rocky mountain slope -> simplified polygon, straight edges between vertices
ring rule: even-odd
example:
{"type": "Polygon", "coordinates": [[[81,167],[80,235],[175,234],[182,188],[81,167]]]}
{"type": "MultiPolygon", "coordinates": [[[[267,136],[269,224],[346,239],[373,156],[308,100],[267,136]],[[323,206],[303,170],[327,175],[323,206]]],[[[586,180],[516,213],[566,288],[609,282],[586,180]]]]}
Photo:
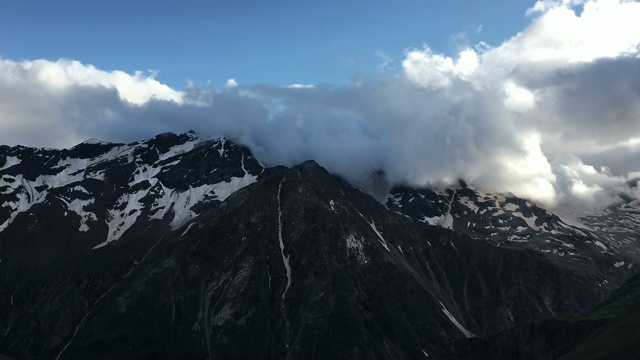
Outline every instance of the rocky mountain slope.
{"type": "Polygon", "coordinates": [[[389,209],[429,224],[440,226],[485,242],[504,248],[533,250],[544,255],[558,266],[577,272],[590,271],[599,281],[596,285],[608,291],[618,288],[630,275],[638,272],[637,267],[640,260],[640,201],[631,199],[602,210],[599,214],[582,217],[577,220],[560,217],[527,200],[508,195],[486,193],[461,181],[459,187],[445,190],[401,188],[392,189],[386,203],[389,209]]]}
{"type": "Polygon", "coordinates": [[[636,275],[611,295],[609,299],[581,316],[542,317],[516,326],[506,331],[484,338],[462,339],[456,341],[454,346],[439,349],[439,353],[434,354],[436,358],[451,359],[476,359],[480,358],[503,359],[609,359],[633,359],[640,358],[640,299],[640,276],[636,275]]]}
{"type": "Polygon", "coordinates": [[[134,144],[114,144],[91,140],[67,150],[0,147],[0,313],[0,354],[15,358],[395,358],[400,359],[463,355],[464,339],[489,339],[540,317],[584,314],[602,301],[636,272],[638,235],[625,226],[638,220],[636,203],[629,202],[608,213],[588,224],[569,223],[523,199],[483,193],[465,184],[445,191],[395,188],[384,205],[310,161],[291,168],[262,166],[246,148],[224,139],[203,140],[190,134],[164,134],[134,144]]]}

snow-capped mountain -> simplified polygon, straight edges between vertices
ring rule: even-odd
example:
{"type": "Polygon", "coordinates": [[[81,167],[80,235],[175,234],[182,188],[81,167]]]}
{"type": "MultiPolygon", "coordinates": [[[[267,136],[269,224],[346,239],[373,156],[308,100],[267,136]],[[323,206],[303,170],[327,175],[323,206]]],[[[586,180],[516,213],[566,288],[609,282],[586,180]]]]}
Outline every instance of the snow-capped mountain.
{"type": "Polygon", "coordinates": [[[392,190],[386,202],[388,208],[426,223],[443,227],[498,246],[517,249],[530,249],[541,253],[559,265],[574,269],[580,272],[587,268],[600,273],[601,281],[599,285],[612,289],[618,288],[629,276],[638,272],[637,268],[640,260],[640,201],[630,200],[604,209],[600,214],[582,217],[576,220],[560,217],[527,200],[508,195],[486,193],[461,181],[459,187],[446,190],[418,189],[399,187],[392,190]]]}
{"type": "MultiPolygon", "coordinates": [[[[211,202],[221,202],[237,190],[256,181],[263,168],[252,156],[249,151],[223,139],[204,141],[191,133],[182,135],[162,134],[150,140],[129,144],[113,144],[91,139],[68,150],[35,149],[21,147],[1,149],[5,164],[0,171],[0,232],[18,230],[32,229],[39,220],[40,209],[61,214],[71,229],[75,228],[83,242],[72,246],[99,248],[118,240],[133,226],[152,226],[155,222],[167,224],[176,229],[197,215],[198,211],[211,202]]],[[[46,254],[44,260],[50,260],[50,254],[46,254]]],[[[40,237],[48,234],[36,234],[40,237]]]]}
{"type": "MultiPolygon", "coordinates": [[[[191,134],[164,134],[132,144],[114,144],[92,139],[67,150],[0,146],[0,354],[15,358],[421,358],[469,358],[464,351],[476,348],[493,354],[494,339],[514,331],[520,334],[534,318],[582,314],[596,306],[637,272],[639,211],[633,200],[577,222],[566,220],[523,199],[484,192],[463,183],[454,189],[437,190],[396,187],[387,194],[385,186],[375,186],[375,199],[310,161],[291,168],[262,166],[247,148],[226,139],[205,140],[191,134]]],[[[558,354],[555,344],[527,331],[528,342],[517,349],[531,351],[530,344],[543,344],[538,350],[558,354]]],[[[566,325],[576,332],[572,342],[579,343],[602,323],[585,319],[593,327],[566,325]]]]}

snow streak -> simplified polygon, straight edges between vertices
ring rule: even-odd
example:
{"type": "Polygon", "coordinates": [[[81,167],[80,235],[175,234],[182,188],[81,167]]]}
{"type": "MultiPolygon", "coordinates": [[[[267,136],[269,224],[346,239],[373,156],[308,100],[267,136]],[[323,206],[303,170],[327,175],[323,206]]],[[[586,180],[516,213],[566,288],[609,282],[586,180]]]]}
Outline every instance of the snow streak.
{"type": "MultiPolygon", "coordinates": [[[[279,185],[277,197],[278,205],[278,233],[279,243],[281,251],[281,254],[286,271],[287,279],[287,284],[285,289],[282,295],[282,300],[284,300],[287,292],[291,284],[291,270],[289,262],[289,256],[285,256],[284,251],[284,246],[282,234],[282,220],[281,197],[281,193],[282,185],[285,179],[284,177],[279,185]]],[[[284,308],[284,302],[283,305],[284,308]]]]}
{"type": "Polygon", "coordinates": [[[442,303],[441,301],[440,304],[442,306],[442,310],[443,312],[449,319],[465,336],[465,337],[470,338],[471,338],[476,336],[470,332],[461,325],[446,308],[442,303]]]}
{"type": "Polygon", "coordinates": [[[373,219],[371,223],[369,223],[370,226],[379,238],[380,240],[380,242],[387,251],[390,251],[386,241],[381,234],[377,229],[374,222],[373,223],[373,219]]]}
{"type": "Polygon", "coordinates": [[[390,250],[385,239],[384,239],[382,235],[377,229],[375,225],[375,223],[372,218],[370,223],[360,212],[358,212],[359,214],[367,223],[372,229],[378,237],[380,242],[384,248],[388,251],[390,251],[390,250]]]}

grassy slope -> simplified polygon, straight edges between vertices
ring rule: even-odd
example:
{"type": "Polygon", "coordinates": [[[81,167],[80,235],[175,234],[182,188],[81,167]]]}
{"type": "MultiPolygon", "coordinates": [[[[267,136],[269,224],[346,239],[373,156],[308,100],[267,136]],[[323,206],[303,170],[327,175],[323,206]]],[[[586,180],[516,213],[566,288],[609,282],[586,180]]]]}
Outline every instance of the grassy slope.
{"type": "Polygon", "coordinates": [[[436,357],[446,359],[554,359],[572,360],[577,359],[640,359],[640,274],[632,278],[618,290],[611,295],[609,299],[582,316],[542,317],[486,338],[458,339],[453,346],[436,355],[436,357]]]}
{"type": "Polygon", "coordinates": [[[589,312],[587,316],[592,319],[605,320],[605,324],[592,333],[561,358],[566,360],[577,359],[597,359],[620,358],[640,357],[640,275],[636,275],[620,289],[613,294],[610,299],[589,312]]]}

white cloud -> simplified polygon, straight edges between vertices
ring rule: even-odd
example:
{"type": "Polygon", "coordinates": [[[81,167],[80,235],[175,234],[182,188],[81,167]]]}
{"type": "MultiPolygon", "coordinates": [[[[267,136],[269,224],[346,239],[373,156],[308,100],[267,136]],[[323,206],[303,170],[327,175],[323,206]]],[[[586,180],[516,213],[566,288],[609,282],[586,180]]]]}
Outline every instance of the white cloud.
{"type": "Polygon", "coordinates": [[[535,106],[535,97],[533,93],[527,89],[519,86],[512,82],[507,81],[505,85],[505,89],[506,97],[504,103],[505,107],[510,110],[517,112],[524,112],[531,109],[535,106]]]}
{"type": "Polygon", "coordinates": [[[539,13],[543,13],[547,12],[552,9],[562,7],[570,7],[580,5],[584,3],[584,0],[540,0],[535,3],[533,7],[529,8],[526,13],[528,16],[533,15],[539,13]]]}
{"type": "Polygon", "coordinates": [[[140,105],[153,99],[180,102],[182,97],[180,92],[176,91],[154,79],[155,73],[151,72],[148,76],[141,72],[137,72],[132,75],[121,71],[106,71],[100,70],[91,65],[85,65],[73,60],[61,59],[55,62],[43,60],[16,62],[0,59],[0,71],[3,81],[16,84],[22,81],[29,81],[36,82],[53,91],[60,91],[73,86],[85,86],[90,87],[99,86],[109,89],[117,90],[119,97],[133,104],[140,105]]]}
{"type": "Polygon", "coordinates": [[[106,71],[72,60],[62,59],[54,62],[43,60],[17,62],[0,58],[0,143],[53,146],[66,146],[83,140],[95,130],[100,137],[101,127],[96,128],[92,121],[104,120],[102,126],[114,123],[123,115],[112,109],[111,105],[138,107],[155,100],[181,104],[183,96],[182,92],[174,90],[154,79],[154,74],[145,75],[140,72],[130,74],[120,71],[106,71]],[[92,108],[90,112],[85,111],[88,107],[92,108]]]}
{"type": "Polygon", "coordinates": [[[310,89],[314,88],[314,85],[312,84],[302,84],[297,83],[286,86],[289,88],[296,89],[310,89]]]}
{"type": "MultiPolygon", "coordinates": [[[[514,157],[509,153],[503,161],[508,164],[493,182],[520,194],[548,202],[555,192],[577,197],[604,198],[610,196],[605,188],[597,183],[587,185],[579,179],[571,182],[572,186],[562,187],[552,181],[553,170],[546,159],[565,154],[588,156],[601,163],[613,160],[602,152],[616,149],[632,140],[640,130],[640,95],[637,91],[640,85],[639,67],[640,21],[640,3],[635,1],[596,0],[589,1],[562,0],[558,1],[538,1],[527,13],[536,16],[529,27],[497,47],[489,47],[482,43],[474,49],[466,49],[454,57],[434,53],[427,46],[422,50],[411,50],[403,63],[404,74],[411,83],[432,89],[455,88],[455,93],[466,92],[468,101],[474,99],[477,94],[468,95],[469,88],[485,94],[497,93],[502,97],[505,111],[500,120],[505,127],[515,127],[513,137],[518,138],[524,132],[537,133],[537,145],[529,142],[524,153],[514,157]],[[526,174],[528,170],[531,180],[516,186],[517,180],[508,178],[515,173],[526,174]],[[525,172],[519,171],[519,164],[527,164],[525,172]]],[[[619,172],[628,172],[640,167],[639,150],[627,156],[625,162],[616,164],[619,172]]],[[[606,186],[623,182],[621,177],[606,186]]],[[[597,181],[611,178],[607,173],[597,181]]],[[[583,166],[576,163],[567,166],[583,166]]]]}
{"type": "Polygon", "coordinates": [[[637,197],[640,194],[635,194],[633,189],[629,188],[626,182],[633,177],[619,176],[615,176],[605,167],[598,169],[590,165],[585,164],[581,159],[571,155],[564,155],[555,159],[552,165],[557,178],[557,187],[561,190],[558,202],[569,205],[578,206],[586,206],[594,209],[601,208],[604,204],[608,204],[612,198],[624,193],[629,196],[637,197]]]}
{"type": "Polygon", "coordinates": [[[540,8],[541,15],[533,20],[532,24],[525,30],[496,49],[496,57],[511,61],[514,65],[526,63],[537,63],[539,67],[558,68],[570,63],[587,62],[603,58],[612,58],[626,54],[637,54],[640,41],[640,3],[633,1],[603,0],[581,1],[564,1],[539,1],[534,8],[540,8]],[[576,9],[571,5],[582,4],[582,12],[578,14],[576,9]]]}
{"type": "MultiPolygon", "coordinates": [[[[519,183],[518,187],[513,189],[518,195],[527,198],[536,200],[548,205],[555,205],[556,197],[556,178],[552,171],[551,165],[548,160],[541,151],[540,144],[541,140],[539,134],[523,134],[520,139],[524,152],[515,156],[512,153],[504,157],[501,162],[503,168],[501,172],[501,176],[507,187],[511,187],[515,183],[519,183]]],[[[491,184],[481,184],[487,187],[492,187],[491,184]]]]}
{"type": "Polygon", "coordinates": [[[475,51],[470,49],[466,49],[459,53],[456,59],[440,54],[435,54],[426,44],[422,50],[412,50],[408,52],[405,59],[402,63],[404,73],[409,80],[417,85],[433,89],[450,88],[456,80],[470,80],[470,77],[477,68],[479,64],[477,55],[475,51]]]}
{"type": "Polygon", "coordinates": [[[232,78],[230,79],[228,79],[225,85],[225,87],[229,88],[233,88],[238,86],[238,84],[236,80],[232,78]]]}

